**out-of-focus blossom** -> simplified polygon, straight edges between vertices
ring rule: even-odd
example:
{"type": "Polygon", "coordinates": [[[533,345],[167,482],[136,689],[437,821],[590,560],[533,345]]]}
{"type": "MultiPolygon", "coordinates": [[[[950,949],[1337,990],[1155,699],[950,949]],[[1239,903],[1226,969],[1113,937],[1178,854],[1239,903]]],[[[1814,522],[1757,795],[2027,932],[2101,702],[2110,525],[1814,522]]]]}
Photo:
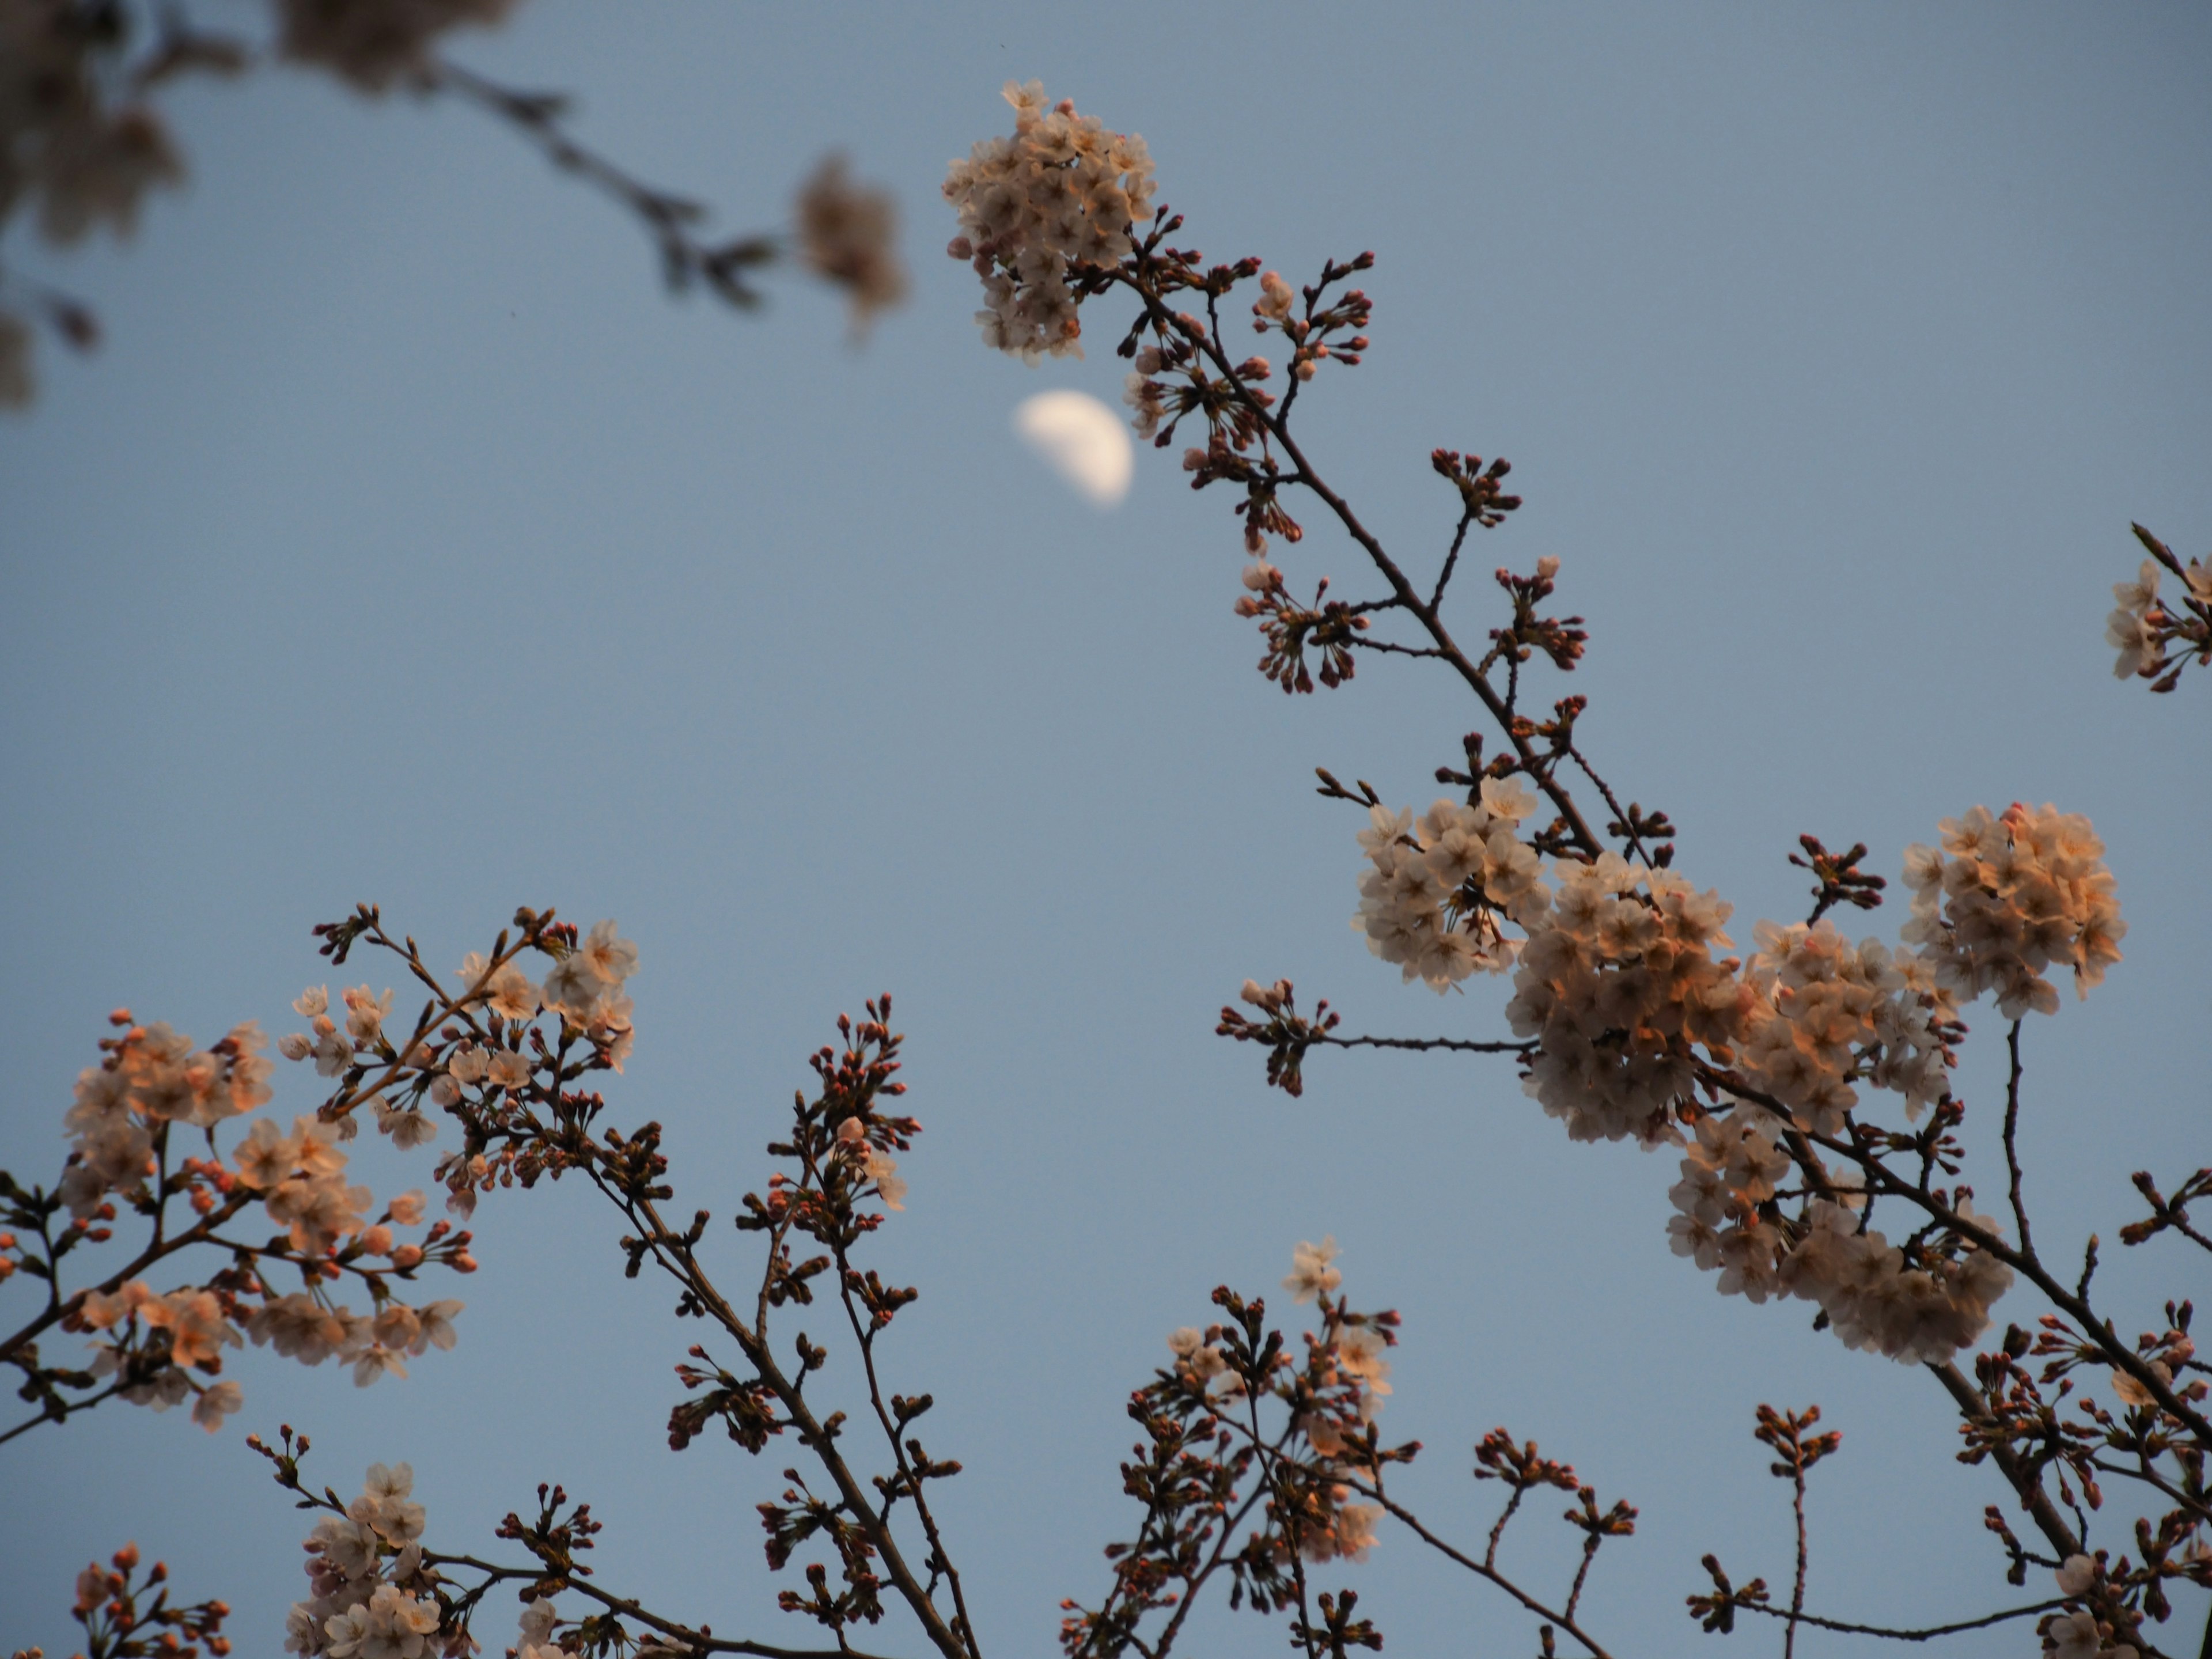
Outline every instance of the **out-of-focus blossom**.
{"type": "Polygon", "coordinates": [[[802,261],[811,272],[844,290],[848,297],[854,335],[864,334],[876,313],[898,304],[906,296],[907,277],[896,250],[896,214],[895,199],[888,191],[853,184],[843,156],[827,156],[799,191],[795,205],[799,251],[802,261]]]}
{"type": "Polygon", "coordinates": [[[434,66],[434,47],[440,36],[459,25],[491,26],[501,21],[518,0],[278,0],[282,52],[292,60],[325,68],[362,92],[379,95],[403,81],[429,73],[434,66]]]}
{"type": "Polygon", "coordinates": [[[1294,1249],[1292,1271],[1283,1281],[1284,1288],[1292,1292],[1294,1303],[1311,1303],[1319,1295],[1332,1293],[1342,1285],[1342,1273],[1330,1265],[1340,1252],[1334,1236],[1326,1236],[1320,1245],[1302,1240],[1294,1249]]]}

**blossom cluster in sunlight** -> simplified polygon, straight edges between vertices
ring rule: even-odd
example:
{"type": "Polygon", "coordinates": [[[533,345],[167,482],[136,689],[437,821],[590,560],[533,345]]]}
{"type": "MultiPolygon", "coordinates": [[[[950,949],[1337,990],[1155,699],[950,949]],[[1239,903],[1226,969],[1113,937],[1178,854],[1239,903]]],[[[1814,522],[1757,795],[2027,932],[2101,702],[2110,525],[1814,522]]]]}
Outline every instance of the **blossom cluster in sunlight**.
{"type": "Polygon", "coordinates": [[[2005,1018],[2057,1011],[2057,992],[2041,975],[2051,967],[2071,969],[2079,997],[2102,981],[2108,967],[2122,958],[2117,943],[2127,933],[2102,845],[2086,817],[2014,803],[1998,817],[1978,805],[1957,818],[1942,820],[1941,848],[1908,848],[1905,877],[1913,890],[1912,917],[1902,936],[1922,945],[1940,983],[1964,1000],[1993,991],[2005,1018]]]}
{"type": "Polygon", "coordinates": [[[1763,921],[1753,930],[1760,949],[1746,972],[1756,993],[1741,1055],[1743,1069],[1790,1109],[1798,1126],[1821,1134],[1837,1134],[1859,1097],[1850,1079],[1856,1076],[1904,1096],[1907,1119],[1913,1120],[1947,1091],[1950,1059],[1943,1029],[1956,1018],[1956,1006],[1924,957],[1895,953],[1878,939],[1869,939],[1855,946],[1826,920],[1784,927],[1763,921]]]}
{"type": "Polygon", "coordinates": [[[1729,904],[1668,869],[1633,866],[1610,851],[1589,863],[1558,863],[1559,896],[1522,948],[1506,1018],[1516,1035],[1537,1042],[1523,1087],[1578,1140],[1634,1139],[1649,1146],[1671,1138],[1668,1108],[1692,1087],[1692,1043],[1727,1054],[1741,1038],[1753,994],[1737,975],[1737,958],[1714,958],[1712,950],[1731,943],[1721,929],[1732,910],[1729,904]]]}

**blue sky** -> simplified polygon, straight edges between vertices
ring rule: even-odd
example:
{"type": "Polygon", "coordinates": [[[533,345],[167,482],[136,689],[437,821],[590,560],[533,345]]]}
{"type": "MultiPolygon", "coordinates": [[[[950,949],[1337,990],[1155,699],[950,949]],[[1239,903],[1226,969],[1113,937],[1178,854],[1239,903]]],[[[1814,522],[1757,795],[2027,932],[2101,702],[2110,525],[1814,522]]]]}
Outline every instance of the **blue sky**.
{"type": "MultiPolygon", "coordinates": [[[[1681,825],[1680,866],[1754,918],[1802,915],[1796,836],[1867,841],[1881,872],[1945,815],[2019,799],[2089,812],[2106,837],[2132,932],[2105,992],[2031,1028],[2026,1149],[2040,1236],[2073,1241],[2135,1214],[2127,1172],[2202,1164],[2207,1089],[2186,1038],[2207,1018],[2203,684],[2159,701],[2112,682],[2101,623],[2139,518],[2189,556],[2212,543],[2211,20],[2198,8],[1505,9],[1192,9],[588,7],[542,3],[457,55],[513,82],[576,88],[592,142],[756,228],[830,148],[899,194],[915,295],[855,352],[831,296],[786,283],[763,319],[664,300],[632,228],[466,109],[362,100],[285,71],[175,98],[193,178],[121,252],[0,250],[96,302],[108,343],[90,363],[46,362],[39,407],[0,426],[0,988],[19,1048],[0,1161],[27,1173],[57,1164],[69,1086],[118,1002],[207,1038],[250,1016],[276,1031],[319,968],[307,929],[365,897],[451,963],[528,902],[636,939],[639,1051],[611,1109],[667,1123],[684,1198],[726,1212],[836,1012],[894,990],[923,1138],[884,1258],[924,1291],[896,1348],[903,1388],[937,1394],[933,1448],[968,1465],[944,1501],[988,1649],[1037,1651],[1135,1516],[1118,1491],[1124,1401],[1218,1282],[1271,1289],[1297,1239],[1335,1234],[1352,1290],[1407,1316],[1387,1428],[1430,1445],[1407,1490],[1460,1536],[1487,1528],[1467,1448],[1500,1422],[1643,1508],[1643,1531],[1599,1564],[1592,1625],[1656,1652],[1705,1644],[1680,1608],[1711,1548],[1740,1574],[1784,1575],[1786,1498],[1748,1435],[1753,1406],[1819,1401],[1847,1438],[1814,1495],[1815,1609],[1917,1621],[1981,1612],[2009,1595],[1979,1518],[1993,1480],[1954,1465],[1948,1409],[1928,1380],[1809,1333],[1800,1310],[1725,1301],[1663,1245],[1668,1160],[1567,1143],[1497,1061],[1325,1056],[1292,1103],[1210,1028],[1243,977],[1287,975],[1370,1031],[1497,1034],[1498,988],[1441,1002],[1369,958],[1354,933],[1355,817],[1310,793],[1316,764],[1419,805],[1477,713],[1414,665],[1373,664],[1345,691],[1289,701],[1255,675],[1229,506],[1148,454],[1121,508],[1095,512],[1015,443],[1011,408],[1049,386],[1119,396],[1109,351],[1027,372],[975,343],[973,275],[944,258],[943,162],[1008,123],[999,82],[1028,76],[1148,143],[1192,244],[1299,274],[1372,247],[1375,350],[1301,409],[1316,461],[1415,566],[1440,554],[1453,504],[1425,461],[1437,445],[1510,456],[1528,507],[1471,554],[1477,569],[1553,553],[1591,634],[1584,735],[1619,787],[1681,825]]],[[[544,1479],[592,1498],[605,1580],[720,1630],[784,1640],[750,1509],[777,1484],[730,1446],[664,1447],[684,1331],[654,1292],[623,1283],[610,1219],[561,1189],[487,1201],[459,1347],[370,1391],[249,1352],[232,1433],[114,1408],[6,1449],[15,1510],[0,1576],[10,1639],[68,1652],[68,1574],[128,1536],[234,1607],[242,1652],[273,1646],[301,1530],[240,1438],[291,1421],[343,1491],[371,1460],[412,1459],[439,1541],[474,1547],[544,1479]]],[[[1349,1576],[1399,1651],[1530,1639],[1516,1614],[1393,1538],[1349,1576]]],[[[2112,1252],[2105,1273],[2124,1326],[2205,1281],[2179,1255],[2112,1252]]],[[[1359,590],[1355,550],[1316,526],[1285,568],[1359,590]]],[[[1984,1008],[1962,1090],[1986,1122],[1998,1022],[1984,1008]]],[[[1280,1631],[1224,1616],[1210,1649],[1272,1652],[1280,1631]]],[[[1535,1528],[1522,1558],[1539,1583],[1567,1546],[1535,1528]]],[[[380,1192],[428,1173],[372,1162],[380,1192]]],[[[274,1110],[316,1097],[289,1073],[274,1110]]]]}

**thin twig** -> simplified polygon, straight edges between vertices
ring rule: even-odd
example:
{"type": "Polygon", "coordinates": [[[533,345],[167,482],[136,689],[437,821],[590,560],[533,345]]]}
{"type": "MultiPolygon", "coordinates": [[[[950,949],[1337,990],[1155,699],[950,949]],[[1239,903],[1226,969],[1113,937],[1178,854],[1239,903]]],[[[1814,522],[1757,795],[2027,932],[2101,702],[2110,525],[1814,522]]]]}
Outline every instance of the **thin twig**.
{"type": "Polygon", "coordinates": [[[2000,1611],[1971,1620],[1919,1629],[1894,1628],[1832,1620],[1794,1610],[1790,1612],[1754,1601],[1739,1601],[1736,1605],[1741,1609],[1844,1633],[1863,1634],[1890,1639],[1916,1642],[1981,1628],[2061,1607],[2065,1604],[2063,1597],[2028,1606],[2000,1611]]]}

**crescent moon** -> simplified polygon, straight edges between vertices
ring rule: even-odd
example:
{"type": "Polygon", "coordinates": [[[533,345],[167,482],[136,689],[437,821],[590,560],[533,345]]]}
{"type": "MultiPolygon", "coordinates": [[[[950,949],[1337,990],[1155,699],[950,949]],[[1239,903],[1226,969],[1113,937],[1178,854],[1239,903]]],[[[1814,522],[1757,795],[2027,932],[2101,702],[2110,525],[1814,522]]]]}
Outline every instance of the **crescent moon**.
{"type": "Polygon", "coordinates": [[[1117,505],[1127,493],[1133,475],[1133,453],[1128,433],[1120,417],[1097,398],[1076,391],[1062,389],[1040,392],[1023,401],[1013,412],[1013,428],[1018,435],[1092,505],[1104,509],[1117,505]]]}

